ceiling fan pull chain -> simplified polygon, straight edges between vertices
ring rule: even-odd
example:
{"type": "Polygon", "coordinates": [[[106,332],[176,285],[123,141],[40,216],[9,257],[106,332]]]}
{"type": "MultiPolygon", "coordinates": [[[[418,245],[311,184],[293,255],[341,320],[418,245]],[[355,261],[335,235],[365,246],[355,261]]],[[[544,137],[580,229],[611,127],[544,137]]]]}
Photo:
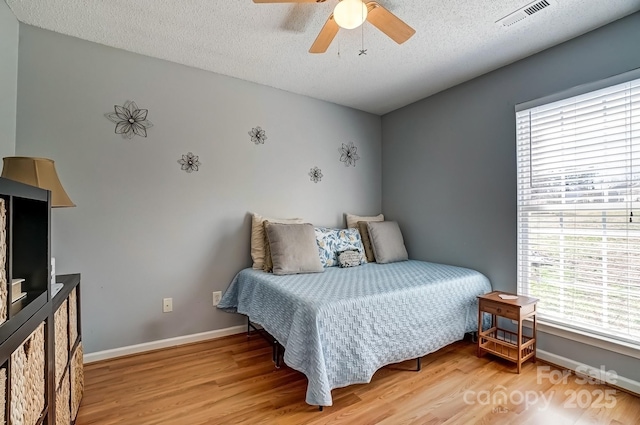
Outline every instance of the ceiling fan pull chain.
{"type": "MultiPolygon", "coordinates": [[[[366,55],[367,50],[364,47],[364,25],[361,25],[361,49],[359,52],[359,56],[366,55]]],[[[362,19],[364,23],[364,15],[362,18],[362,19]]]]}

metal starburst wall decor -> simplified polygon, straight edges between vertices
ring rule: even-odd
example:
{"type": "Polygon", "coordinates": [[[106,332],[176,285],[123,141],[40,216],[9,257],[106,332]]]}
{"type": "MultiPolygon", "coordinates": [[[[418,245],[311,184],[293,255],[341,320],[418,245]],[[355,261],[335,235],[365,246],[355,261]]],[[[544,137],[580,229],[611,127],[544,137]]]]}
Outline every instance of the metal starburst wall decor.
{"type": "Polygon", "coordinates": [[[182,155],[182,158],[177,161],[181,166],[181,169],[189,173],[194,171],[198,171],[201,164],[199,160],[199,156],[194,155],[192,152],[188,152],[186,155],[182,155]]]}
{"type": "Polygon", "coordinates": [[[341,155],[340,157],[340,161],[345,163],[346,167],[353,165],[355,168],[356,161],[360,159],[359,155],[357,153],[357,148],[352,141],[347,145],[343,143],[339,151],[341,155]]]}
{"type": "Polygon", "coordinates": [[[114,105],[115,112],[106,114],[105,115],[109,120],[116,124],[115,131],[116,134],[121,134],[123,138],[130,139],[135,135],[147,138],[147,129],[154,125],[147,119],[148,111],[147,109],[140,109],[134,101],[126,101],[123,106],[114,105]]]}
{"type": "Polygon", "coordinates": [[[265,131],[259,126],[258,126],[249,131],[248,133],[251,139],[251,141],[257,145],[262,144],[264,144],[267,139],[267,137],[265,131]]]}
{"type": "Polygon", "coordinates": [[[316,167],[311,168],[309,173],[307,174],[310,176],[310,180],[315,183],[317,183],[322,180],[323,175],[320,169],[316,166],[316,167]]]}

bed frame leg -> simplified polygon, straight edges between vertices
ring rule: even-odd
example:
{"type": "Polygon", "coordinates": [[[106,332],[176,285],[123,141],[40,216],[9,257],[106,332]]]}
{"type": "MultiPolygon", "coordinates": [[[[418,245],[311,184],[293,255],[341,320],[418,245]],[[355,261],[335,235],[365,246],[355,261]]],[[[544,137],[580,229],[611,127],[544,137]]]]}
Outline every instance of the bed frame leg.
{"type": "Polygon", "coordinates": [[[276,369],[279,369],[280,367],[280,362],[279,343],[275,340],[273,341],[274,359],[276,369]]]}
{"type": "MultiPolygon", "coordinates": [[[[280,358],[281,360],[282,354],[280,348],[281,346],[277,340],[268,334],[264,332],[263,333],[264,329],[259,329],[251,323],[250,319],[247,315],[247,337],[250,337],[252,332],[252,327],[256,333],[264,338],[272,345],[272,360],[274,363],[276,368],[279,369],[281,365],[280,358]]],[[[282,351],[285,349],[282,347],[282,351]]]]}
{"type": "Polygon", "coordinates": [[[417,360],[417,367],[416,371],[421,371],[421,357],[418,357],[417,360]]]}
{"type": "Polygon", "coordinates": [[[476,343],[477,343],[478,339],[478,332],[476,331],[474,331],[470,333],[471,337],[471,342],[476,343]]]}
{"type": "Polygon", "coordinates": [[[319,407],[319,411],[323,411],[323,406],[319,405],[321,406],[317,406],[319,407]]]}

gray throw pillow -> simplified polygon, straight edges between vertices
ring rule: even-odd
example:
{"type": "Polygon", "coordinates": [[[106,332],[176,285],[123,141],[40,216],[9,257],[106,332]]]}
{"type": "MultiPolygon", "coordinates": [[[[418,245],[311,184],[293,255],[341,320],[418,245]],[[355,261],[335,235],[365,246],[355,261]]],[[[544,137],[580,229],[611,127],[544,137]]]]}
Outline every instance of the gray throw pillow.
{"type": "Polygon", "coordinates": [[[265,232],[268,239],[273,267],[273,274],[278,275],[323,272],[324,269],[320,261],[314,228],[312,224],[279,224],[270,222],[265,225],[265,232]]]}
{"type": "Polygon", "coordinates": [[[372,248],[377,262],[382,264],[408,260],[408,255],[400,229],[397,222],[393,221],[384,221],[382,222],[368,222],[367,227],[372,248]]]}

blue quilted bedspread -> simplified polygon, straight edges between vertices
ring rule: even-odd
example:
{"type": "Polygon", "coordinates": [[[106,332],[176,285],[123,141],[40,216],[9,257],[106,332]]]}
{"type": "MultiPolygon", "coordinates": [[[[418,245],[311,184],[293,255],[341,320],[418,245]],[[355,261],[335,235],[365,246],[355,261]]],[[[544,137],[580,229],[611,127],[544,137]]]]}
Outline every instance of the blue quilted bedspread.
{"type": "Polygon", "coordinates": [[[351,268],[328,267],[323,273],[277,276],[253,269],[244,269],[238,273],[224,295],[218,307],[226,311],[242,313],[263,327],[285,347],[284,361],[291,367],[305,374],[308,379],[306,402],[312,405],[332,406],[331,389],[358,383],[368,383],[376,370],[385,365],[424,356],[464,337],[464,333],[477,330],[477,296],[491,291],[489,280],[479,272],[459,267],[411,260],[384,265],[373,263],[351,268]]]}

